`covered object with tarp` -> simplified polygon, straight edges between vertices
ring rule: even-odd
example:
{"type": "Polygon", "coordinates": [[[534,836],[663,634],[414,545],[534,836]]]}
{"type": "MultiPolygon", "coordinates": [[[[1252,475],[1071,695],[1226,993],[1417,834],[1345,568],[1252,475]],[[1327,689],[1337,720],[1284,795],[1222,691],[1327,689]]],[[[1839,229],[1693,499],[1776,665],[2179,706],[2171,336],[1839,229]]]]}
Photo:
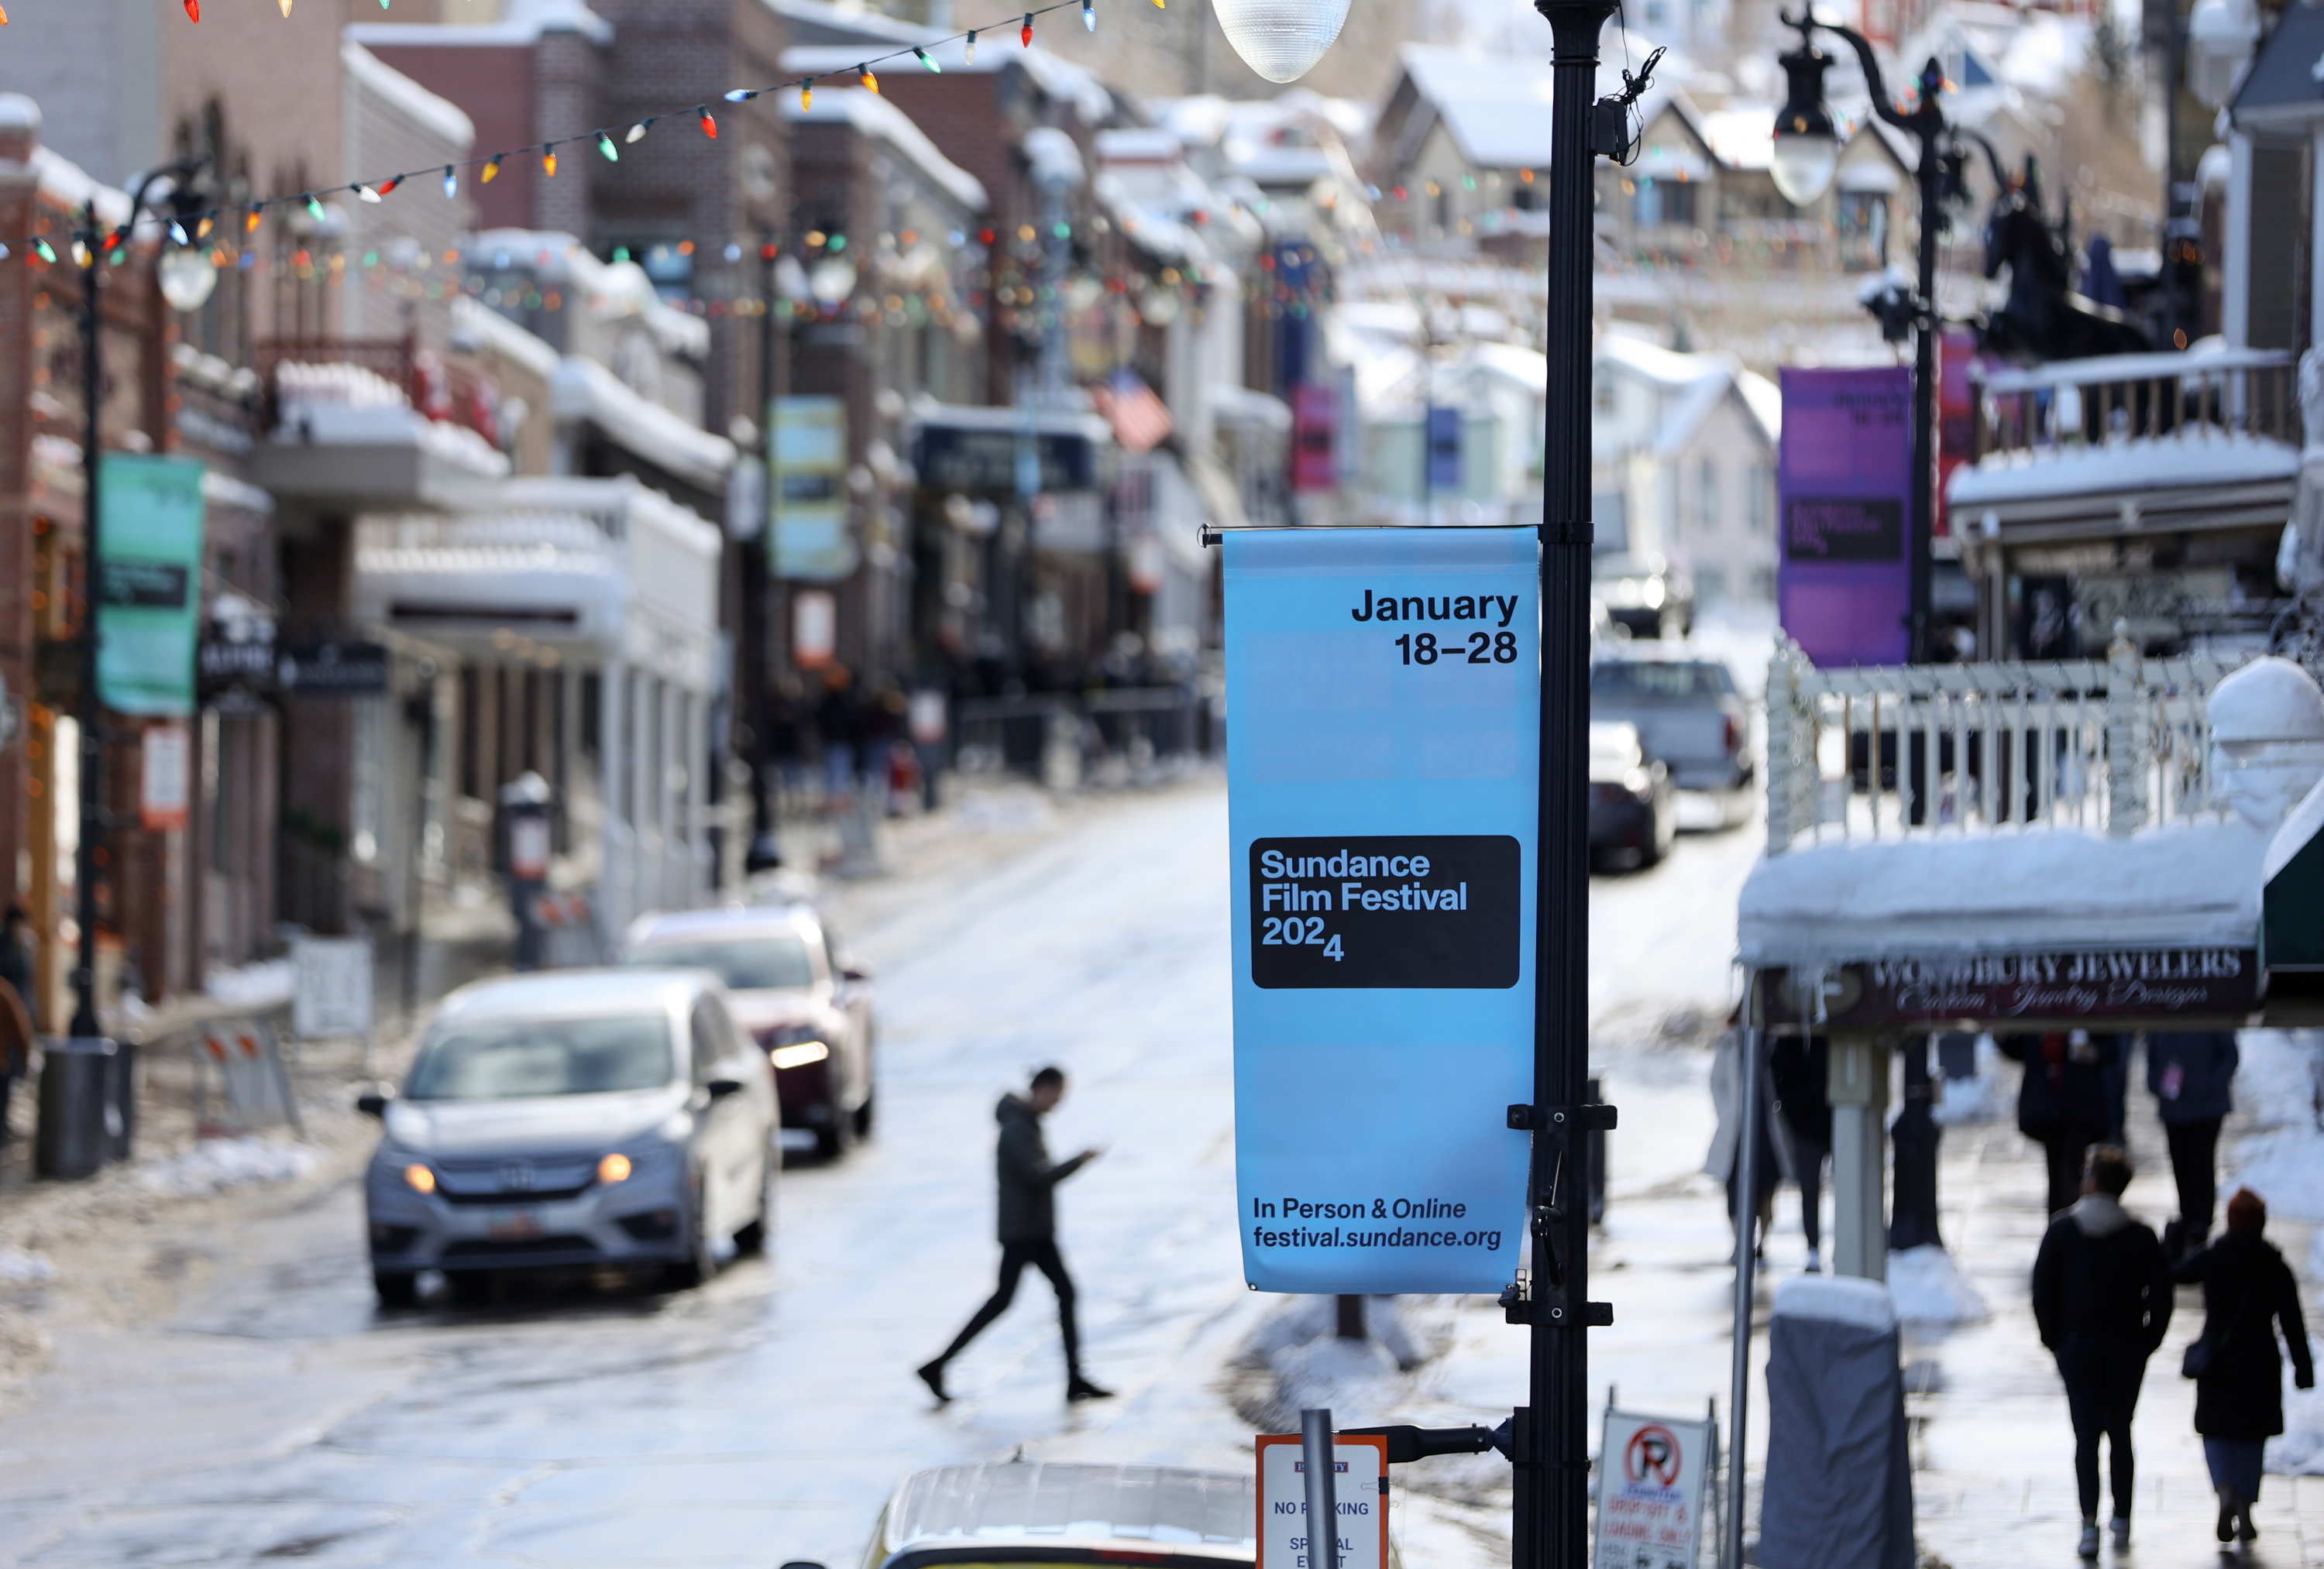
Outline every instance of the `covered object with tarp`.
{"type": "Polygon", "coordinates": [[[1764,1569],[1912,1569],[1914,1560],[1910,1464],[1895,1308],[1886,1288],[1870,1281],[1800,1275],[1782,1280],[1775,1293],[1766,1372],[1769,1406],[1768,1442],[1757,1563],[1764,1569]]]}

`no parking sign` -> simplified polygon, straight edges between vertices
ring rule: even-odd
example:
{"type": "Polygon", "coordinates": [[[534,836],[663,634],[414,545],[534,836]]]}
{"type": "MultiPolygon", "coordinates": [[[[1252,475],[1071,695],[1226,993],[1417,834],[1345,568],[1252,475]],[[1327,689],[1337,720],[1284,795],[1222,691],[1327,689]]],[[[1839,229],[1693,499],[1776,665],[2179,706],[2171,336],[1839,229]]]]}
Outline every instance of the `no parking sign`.
{"type": "Polygon", "coordinates": [[[1535,528],[1462,528],[1238,531],[1224,537],[1238,1179],[1245,1279],[1257,1289],[1312,1293],[1498,1292],[1513,1279],[1522,1234],[1529,1137],[1508,1127],[1507,1106],[1533,1099],[1535,849],[1539,756],[1539,555],[1535,528]]]}
{"type": "Polygon", "coordinates": [[[1674,1420],[1608,1409],[1598,1465],[1597,1539],[1592,1569],[1695,1569],[1699,1556],[1705,1480],[1716,1463],[1716,1441],[1711,1422],[1674,1420]]]}

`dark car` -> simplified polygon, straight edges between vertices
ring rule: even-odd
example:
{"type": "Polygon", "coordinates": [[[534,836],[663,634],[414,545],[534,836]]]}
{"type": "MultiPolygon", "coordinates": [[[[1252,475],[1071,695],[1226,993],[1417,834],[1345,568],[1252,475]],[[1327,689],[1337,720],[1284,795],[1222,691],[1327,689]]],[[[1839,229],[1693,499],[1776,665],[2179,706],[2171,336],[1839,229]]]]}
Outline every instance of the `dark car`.
{"type": "Polygon", "coordinates": [[[1604,861],[1628,852],[1640,867],[1653,866],[1670,851],[1675,834],[1675,807],[1667,766],[1646,752],[1634,724],[1592,720],[1589,727],[1590,765],[1589,846],[1593,860],[1604,861]]]}
{"type": "Polygon", "coordinates": [[[787,1144],[794,1138],[825,1158],[836,1157],[872,1131],[873,1120],[872,1005],[869,974],[844,955],[833,931],[811,905],[797,904],[775,906],[738,906],[642,917],[630,927],[621,960],[632,966],[706,968],[724,980],[736,1021],[768,1054],[775,1072],[787,1144]]]}

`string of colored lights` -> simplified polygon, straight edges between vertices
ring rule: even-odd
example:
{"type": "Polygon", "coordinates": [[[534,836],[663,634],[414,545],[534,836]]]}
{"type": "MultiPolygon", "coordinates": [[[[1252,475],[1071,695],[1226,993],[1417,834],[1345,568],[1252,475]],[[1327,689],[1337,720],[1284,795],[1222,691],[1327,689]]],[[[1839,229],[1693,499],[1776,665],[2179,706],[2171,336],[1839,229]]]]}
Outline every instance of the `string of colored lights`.
{"type": "MultiPolygon", "coordinates": [[[[162,220],[171,239],[182,247],[208,238],[220,219],[239,215],[247,232],[256,232],[269,208],[301,205],[318,221],[325,216],[321,198],[346,193],[375,204],[407,183],[436,173],[431,167],[284,195],[249,198],[162,220]]],[[[1003,21],[918,44],[867,55],[853,68],[808,74],[767,87],[732,88],[719,96],[724,103],[742,104],[770,94],[798,90],[803,109],[811,107],[814,83],[853,75],[861,86],[875,94],[881,89],[872,67],[908,58],[936,75],[943,69],[929,51],[957,42],[964,45],[964,65],[974,64],[978,38],[1009,25],[1003,21]]],[[[620,161],[613,127],[607,126],[441,165],[442,186],[447,198],[457,197],[460,171],[476,169],[478,184],[491,183],[507,161],[538,153],[545,179],[556,177],[558,148],[589,143],[608,161],[620,161]]],[[[663,121],[693,116],[706,138],[718,138],[716,121],[708,102],[649,115],[631,124],[620,137],[622,145],[635,144],[663,121]]],[[[1095,0],[1057,0],[1019,14],[1020,48],[1031,48],[1037,19],[1061,10],[1078,10],[1087,31],[1096,30],[1095,0]]],[[[97,246],[104,258],[110,259],[130,240],[130,225],[63,230],[79,259],[81,247],[97,246]]],[[[0,262],[23,248],[27,262],[55,265],[58,258],[48,234],[37,233],[0,241],[0,262]]],[[[199,0],[184,0],[189,17],[199,23],[199,0]]],[[[290,14],[290,0],[281,0],[284,17],[290,14]]],[[[1158,9],[1167,0],[1152,0],[1158,9]]]]}

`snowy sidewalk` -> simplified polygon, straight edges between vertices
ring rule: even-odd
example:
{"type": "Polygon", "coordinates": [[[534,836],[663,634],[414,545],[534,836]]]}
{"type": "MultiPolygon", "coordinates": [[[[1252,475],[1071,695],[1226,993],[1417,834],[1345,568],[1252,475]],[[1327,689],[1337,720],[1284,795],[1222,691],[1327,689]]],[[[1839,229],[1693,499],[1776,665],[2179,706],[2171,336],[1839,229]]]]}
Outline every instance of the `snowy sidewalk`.
{"type": "MultiPolygon", "coordinates": [[[[1987,1320],[1947,1330],[1908,1326],[1904,1349],[1915,1460],[1914,1484],[1920,1550],[1954,1568],[2074,1563],[2080,1519],[2071,1466],[2072,1440],[2061,1383],[2032,1322],[2027,1276],[2044,1226],[2044,1176],[2040,1150],[2017,1132],[2012,1109],[1992,1121],[1946,1129],[1941,1153],[1941,1226],[1952,1256],[1991,1309],[1987,1320]]],[[[2216,1565],[2221,1562],[2213,1532],[2217,1507],[2192,1419],[2194,1385],[2179,1375],[2181,1351],[2203,1326],[2200,1292],[2181,1289],[2167,1341],[2150,1363],[2135,1425],[2137,1468],[2132,1550],[2101,1561],[2144,1566],[2216,1565]]],[[[2297,1047],[2275,1034],[2247,1031],[2236,1101],[2241,1110],[2223,1138],[2221,1204],[2255,1146],[2292,1142],[2322,1154],[2297,1047]]],[[[2261,1535],[2246,1564],[2324,1566],[2324,1477],[2268,1475],[2255,1518],[2261,1535]]],[[[2129,1145],[2138,1175],[2125,1201],[2134,1214],[2158,1228],[2176,1209],[2163,1133],[2140,1076],[2135,1078],[2128,1107],[2129,1145]]],[[[2324,1197],[2311,1165],[2304,1193],[2271,1181],[2269,1236],[2301,1274],[2311,1333],[2319,1327],[2310,1222],[2324,1197]]]]}

